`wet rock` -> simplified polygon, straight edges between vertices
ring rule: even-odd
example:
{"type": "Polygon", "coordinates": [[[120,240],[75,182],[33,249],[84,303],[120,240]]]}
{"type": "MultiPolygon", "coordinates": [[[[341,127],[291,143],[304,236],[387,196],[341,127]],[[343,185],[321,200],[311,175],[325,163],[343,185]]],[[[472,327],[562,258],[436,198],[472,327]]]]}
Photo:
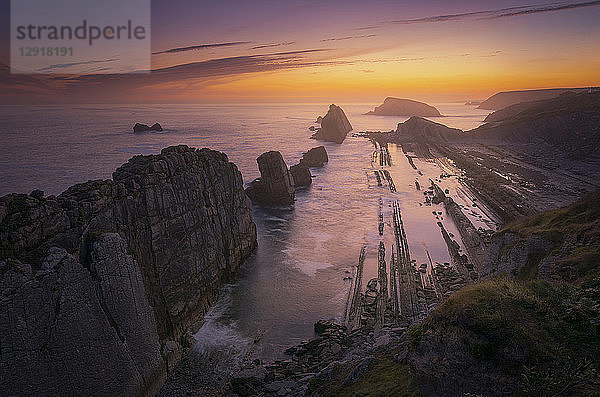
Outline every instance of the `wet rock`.
{"type": "Polygon", "coordinates": [[[253,202],[265,205],[278,206],[292,205],[294,202],[294,181],[292,175],[286,165],[280,152],[276,151],[270,151],[263,154],[257,158],[257,163],[262,177],[255,179],[246,190],[246,193],[253,202]]]}
{"type": "Polygon", "coordinates": [[[323,167],[326,162],[328,162],[328,155],[326,150],[324,146],[321,146],[310,149],[308,152],[304,153],[299,163],[310,167],[323,167]]]}
{"type": "Polygon", "coordinates": [[[156,123],[151,126],[145,125],[147,124],[136,123],[133,128],[133,131],[136,132],[158,131],[164,131],[159,123],[156,123]]]}
{"type": "Polygon", "coordinates": [[[305,165],[301,163],[293,166],[291,166],[289,170],[292,176],[295,187],[299,187],[308,186],[312,183],[312,176],[309,168],[305,165]]]}
{"type": "Polygon", "coordinates": [[[348,132],[352,131],[352,127],[343,110],[339,107],[333,104],[329,106],[329,110],[320,122],[322,127],[311,137],[314,139],[334,142],[340,144],[343,142],[348,132]]]}

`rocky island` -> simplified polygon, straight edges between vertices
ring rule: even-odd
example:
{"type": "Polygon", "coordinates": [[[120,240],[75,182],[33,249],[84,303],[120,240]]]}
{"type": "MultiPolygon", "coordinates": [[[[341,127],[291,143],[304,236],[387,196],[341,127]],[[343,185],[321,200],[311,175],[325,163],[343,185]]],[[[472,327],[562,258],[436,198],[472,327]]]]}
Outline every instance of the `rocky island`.
{"type": "Polygon", "coordinates": [[[327,141],[341,144],[345,139],[347,135],[352,129],[351,125],[342,109],[334,104],[332,104],[324,117],[318,116],[317,121],[321,126],[312,136],[313,139],[327,141]]]}
{"type": "Polygon", "coordinates": [[[408,99],[403,99],[391,97],[386,97],[382,105],[377,106],[374,110],[366,113],[368,115],[397,116],[410,116],[433,117],[441,117],[440,113],[436,108],[425,103],[408,99]]]}
{"type": "Polygon", "coordinates": [[[222,152],[177,146],[163,149],[159,155],[136,156],[115,171],[112,180],[98,180],[72,186],[60,195],[44,197],[43,192],[35,191],[30,195],[12,194],[0,198],[0,328],[2,339],[0,370],[2,389],[21,395],[71,394],[146,395],[156,394],[185,351],[195,343],[192,335],[210,305],[215,301],[220,286],[231,278],[256,246],[256,231],[250,202],[244,193],[241,174],[222,152]]]}

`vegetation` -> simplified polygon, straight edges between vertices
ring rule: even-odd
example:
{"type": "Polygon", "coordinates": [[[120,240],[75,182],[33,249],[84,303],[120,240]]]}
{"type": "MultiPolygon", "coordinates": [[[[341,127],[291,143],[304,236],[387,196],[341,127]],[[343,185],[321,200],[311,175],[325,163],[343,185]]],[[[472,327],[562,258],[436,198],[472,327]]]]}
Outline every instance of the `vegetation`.
{"type": "Polygon", "coordinates": [[[466,287],[452,296],[432,313],[422,324],[421,328],[410,328],[419,338],[409,336],[409,343],[426,344],[431,341],[425,336],[431,335],[435,338],[441,335],[461,335],[460,343],[473,359],[490,362],[508,377],[518,379],[522,393],[540,395],[561,390],[559,395],[600,393],[600,378],[597,371],[600,367],[600,278],[596,277],[578,287],[563,283],[554,284],[539,280],[524,282],[496,279],[466,287]]]}
{"type": "Polygon", "coordinates": [[[356,381],[352,382],[344,382],[361,362],[355,362],[349,365],[339,364],[333,372],[332,379],[320,379],[316,377],[311,380],[307,394],[335,396],[419,396],[419,391],[410,373],[408,365],[397,363],[394,359],[394,355],[398,352],[397,348],[390,351],[376,356],[356,381]]]}

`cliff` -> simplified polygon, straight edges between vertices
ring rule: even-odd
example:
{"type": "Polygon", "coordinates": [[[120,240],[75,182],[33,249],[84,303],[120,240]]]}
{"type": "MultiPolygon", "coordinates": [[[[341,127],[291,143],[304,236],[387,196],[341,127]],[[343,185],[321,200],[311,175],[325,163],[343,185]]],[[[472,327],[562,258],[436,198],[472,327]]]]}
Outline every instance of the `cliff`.
{"type": "Polygon", "coordinates": [[[320,121],[321,126],[313,136],[311,137],[318,140],[328,141],[340,144],[344,141],[347,135],[352,129],[351,125],[342,109],[335,105],[331,104],[327,113],[320,121]]]}
{"type": "Polygon", "coordinates": [[[220,285],[231,277],[256,246],[256,230],[249,201],[244,193],[241,174],[224,154],[206,149],[199,150],[178,146],[164,149],[160,155],[136,156],[114,172],[112,181],[92,181],[72,187],[57,197],[45,197],[37,190],[30,195],[14,194],[0,198],[0,329],[2,333],[0,364],[1,389],[21,394],[153,394],[158,391],[166,376],[193,341],[190,334],[217,295],[220,285]]]}
{"type": "Polygon", "coordinates": [[[588,88],[558,88],[554,89],[529,90],[515,91],[509,91],[497,93],[493,95],[481,103],[478,108],[480,109],[495,110],[501,109],[518,103],[535,101],[554,98],[568,91],[579,93],[586,92],[588,88]]]}
{"type": "Polygon", "coordinates": [[[553,99],[518,105],[513,106],[491,115],[488,120],[492,121],[466,133],[473,140],[485,141],[487,143],[546,144],[562,151],[570,158],[583,158],[593,153],[597,153],[600,143],[600,93],[565,94],[553,99]]]}
{"type": "Polygon", "coordinates": [[[441,117],[440,113],[436,108],[425,103],[412,100],[389,97],[387,97],[384,101],[382,105],[378,106],[372,111],[365,114],[370,115],[397,116],[410,116],[433,117],[441,117]]]}

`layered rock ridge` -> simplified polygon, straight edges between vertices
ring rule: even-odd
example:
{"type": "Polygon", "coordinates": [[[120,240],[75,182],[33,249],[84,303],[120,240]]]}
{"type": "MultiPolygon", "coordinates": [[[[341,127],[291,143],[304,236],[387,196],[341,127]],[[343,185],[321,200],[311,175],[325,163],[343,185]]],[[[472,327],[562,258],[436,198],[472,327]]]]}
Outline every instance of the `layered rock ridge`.
{"type": "Polygon", "coordinates": [[[0,361],[1,389],[21,394],[82,394],[154,395],[159,389],[168,373],[179,360],[183,351],[193,343],[190,333],[214,300],[222,283],[231,277],[256,246],[256,231],[250,203],[244,193],[241,174],[224,154],[206,149],[198,150],[184,146],[165,148],[160,155],[134,157],[113,174],[113,180],[93,181],[73,186],[57,197],[46,197],[36,191],[31,195],[13,194],[0,198],[0,327],[2,338],[0,361]]]}

